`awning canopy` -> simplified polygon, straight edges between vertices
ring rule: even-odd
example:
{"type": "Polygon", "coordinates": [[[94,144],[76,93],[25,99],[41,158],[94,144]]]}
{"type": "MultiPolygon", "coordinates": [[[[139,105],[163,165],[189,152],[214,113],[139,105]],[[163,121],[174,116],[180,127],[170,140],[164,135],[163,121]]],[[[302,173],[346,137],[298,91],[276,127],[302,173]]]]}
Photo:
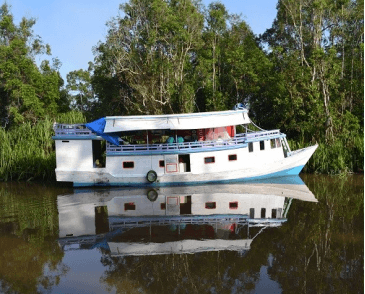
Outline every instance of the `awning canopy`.
{"type": "Polygon", "coordinates": [[[215,112],[194,113],[188,114],[155,115],[127,116],[119,116],[107,117],[105,118],[106,122],[104,132],[105,133],[146,130],[157,130],[161,129],[176,130],[203,129],[210,128],[223,127],[235,125],[247,124],[251,122],[248,116],[248,109],[242,109],[240,110],[235,110],[215,112]]]}
{"type": "Polygon", "coordinates": [[[85,126],[93,132],[102,137],[109,142],[115,145],[119,146],[119,140],[117,135],[110,133],[106,134],[104,133],[105,123],[106,123],[105,118],[101,118],[99,119],[94,121],[90,123],[87,123],[85,126]]]}

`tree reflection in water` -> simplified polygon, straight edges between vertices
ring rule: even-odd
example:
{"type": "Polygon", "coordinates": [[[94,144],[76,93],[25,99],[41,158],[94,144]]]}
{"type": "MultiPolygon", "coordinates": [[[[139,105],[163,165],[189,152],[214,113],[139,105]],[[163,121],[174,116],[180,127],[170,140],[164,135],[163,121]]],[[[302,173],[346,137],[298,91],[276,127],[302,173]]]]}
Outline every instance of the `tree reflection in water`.
{"type": "Polygon", "coordinates": [[[61,263],[64,254],[57,242],[58,236],[58,215],[56,199],[58,193],[64,190],[52,189],[46,189],[39,185],[34,186],[27,184],[4,184],[0,186],[0,253],[0,292],[5,293],[37,293],[51,290],[54,285],[57,285],[61,277],[67,272],[67,268],[61,263]]]}
{"type": "MultiPolygon", "coordinates": [[[[285,216],[288,220],[282,226],[267,228],[260,233],[260,227],[238,230],[225,227],[214,227],[214,233],[209,226],[204,226],[199,234],[192,225],[186,225],[182,231],[191,234],[185,237],[211,241],[217,238],[228,242],[254,238],[248,249],[213,251],[195,253],[128,256],[115,256],[108,247],[94,245],[103,245],[103,236],[112,236],[108,242],[136,244],[141,241],[138,236],[147,236],[146,244],[154,244],[156,251],[164,241],[182,241],[184,234],[176,235],[176,229],[161,237],[163,230],[150,231],[145,227],[136,228],[135,234],[130,230],[120,237],[110,229],[114,222],[105,206],[91,204],[83,198],[96,218],[89,222],[94,235],[88,236],[90,244],[81,244],[79,250],[97,249],[89,256],[98,263],[100,257],[104,268],[99,282],[103,287],[107,286],[111,292],[124,293],[256,293],[260,284],[277,285],[278,292],[289,293],[363,293],[363,264],[364,248],[363,243],[364,191],[363,176],[337,177],[304,175],[303,179],[318,200],[318,204],[293,199],[290,208],[285,216]],[[150,240],[152,231],[157,236],[150,240]],[[263,269],[267,270],[267,275],[262,275],[263,269]]],[[[65,288],[55,286],[72,282],[67,269],[62,260],[67,253],[63,251],[59,244],[68,240],[78,240],[77,234],[69,238],[65,229],[62,236],[60,223],[62,212],[58,199],[60,195],[67,195],[66,199],[79,201],[73,190],[43,187],[39,185],[19,184],[13,186],[8,184],[0,186],[0,292],[9,293],[25,293],[50,292],[65,288]]],[[[72,233],[86,233],[76,226],[72,233]]],[[[68,223],[73,227],[76,219],[71,216],[68,223]]],[[[97,195],[96,199],[103,198],[102,194],[97,195]]],[[[91,285],[96,281],[88,280],[91,285]]]]}
{"type": "Polygon", "coordinates": [[[104,254],[102,261],[106,268],[102,282],[122,293],[251,293],[256,286],[260,277],[260,268],[267,265],[269,278],[279,283],[283,293],[363,293],[363,264],[364,248],[363,235],[364,201],[363,176],[338,177],[318,176],[311,175],[302,177],[319,202],[317,204],[293,200],[287,217],[288,221],[281,228],[268,228],[252,242],[251,249],[243,253],[227,251],[209,252],[193,254],[172,254],[168,255],[112,257],[104,254]]]}

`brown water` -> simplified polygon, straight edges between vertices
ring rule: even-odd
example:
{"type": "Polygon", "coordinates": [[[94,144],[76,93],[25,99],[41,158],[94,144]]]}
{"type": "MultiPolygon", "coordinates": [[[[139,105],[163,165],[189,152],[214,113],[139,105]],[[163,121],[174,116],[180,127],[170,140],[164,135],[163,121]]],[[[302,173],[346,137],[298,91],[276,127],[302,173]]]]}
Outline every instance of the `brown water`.
{"type": "Polygon", "coordinates": [[[0,292],[5,293],[232,293],[364,293],[364,179],[362,175],[342,177],[303,175],[304,186],[298,180],[238,185],[222,185],[164,188],[157,191],[118,189],[76,189],[57,186],[28,183],[0,184],[0,292]]]}

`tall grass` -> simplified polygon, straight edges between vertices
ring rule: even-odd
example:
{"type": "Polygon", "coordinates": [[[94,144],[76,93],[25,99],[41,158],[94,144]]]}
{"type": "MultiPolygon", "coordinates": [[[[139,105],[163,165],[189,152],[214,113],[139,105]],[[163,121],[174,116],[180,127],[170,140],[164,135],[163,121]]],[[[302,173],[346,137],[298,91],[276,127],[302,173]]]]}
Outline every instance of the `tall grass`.
{"type": "Polygon", "coordinates": [[[54,134],[53,125],[55,121],[65,123],[81,123],[85,122],[85,118],[81,113],[75,112],[64,113],[60,115],[55,119],[48,118],[39,121],[34,125],[29,122],[16,126],[8,130],[0,129],[0,181],[25,180],[55,180],[55,171],[56,165],[54,145],[52,138],[54,134]]]}
{"type": "MultiPolygon", "coordinates": [[[[364,137],[360,135],[352,138],[351,141],[343,142],[342,140],[338,139],[328,144],[323,143],[319,143],[317,149],[303,170],[304,172],[326,174],[344,174],[356,172],[363,172],[364,164],[364,137]]],[[[289,140],[288,142],[292,150],[303,148],[308,146],[310,144],[305,144],[289,140]]]]}

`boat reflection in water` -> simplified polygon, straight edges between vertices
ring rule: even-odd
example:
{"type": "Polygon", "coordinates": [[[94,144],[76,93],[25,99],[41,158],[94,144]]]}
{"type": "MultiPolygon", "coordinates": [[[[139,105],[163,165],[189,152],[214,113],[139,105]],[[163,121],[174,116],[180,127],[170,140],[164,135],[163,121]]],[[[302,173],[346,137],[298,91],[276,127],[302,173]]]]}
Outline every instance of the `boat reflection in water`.
{"type": "Polygon", "coordinates": [[[317,202],[314,196],[300,178],[296,176],[242,184],[233,184],[198,186],[171,187],[152,189],[76,190],[75,194],[58,196],[59,226],[59,244],[65,250],[101,248],[112,256],[196,253],[208,251],[231,250],[242,252],[249,250],[253,239],[267,227],[278,227],[287,221],[286,216],[293,198],[305,201],[317,202]]]}

